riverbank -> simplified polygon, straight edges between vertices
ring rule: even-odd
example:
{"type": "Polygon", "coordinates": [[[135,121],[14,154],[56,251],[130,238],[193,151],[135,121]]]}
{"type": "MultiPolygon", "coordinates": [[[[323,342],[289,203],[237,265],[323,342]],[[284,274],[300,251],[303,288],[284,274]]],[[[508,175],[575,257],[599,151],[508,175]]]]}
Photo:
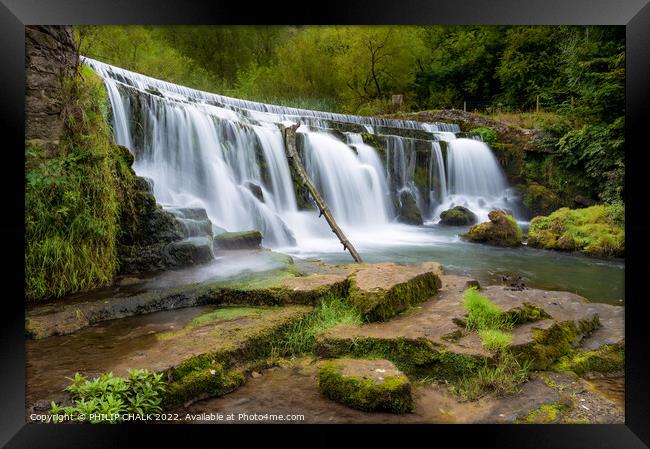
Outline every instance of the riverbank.
{"type": "MultiPolygon", "coordinates": [[[[251,412],[257,402],[267,404],[268,412],[280,413],[286,406],[279,393],[305,377],[314,378],[322,360],[343,357],[388,359],[407,375],[415,392],[415,414],[403,417],[380,414],[377,419],[388,422],[512,422],[527,419],[538,408],[558,403],[558,383],[544,381],[545,371],[556,369],[565,372],[572,369],[570,363],[554,368],[561,357],[623,342],[623,307],[589,303],[575,294],[489,285],[479,291],[505,313],[518,317],[509,351],[531,361],[525,375],[506,392],[484,385],[479,391],[470,389],[465,381],[485,369],[499,368],[499,354],[482,346],[480,339],[464,325],[463,293],[475,280],[443,273],[437,264],[403,265],[382,264],[333,266],[323,263],[297,263],[301,270],[310,267],[311,274],[285,277],[282,281],[265,279],[250,292],[252,277],[245,282],[230,282],[228,289],[236,300],[223,302],[223,291],[200,305],[95,323],[59,336],[28,340],[28,412],[55,401],[66,404],[65,381],[79,371],[90,378],[109,371],[122,376],[130,369],[145,369],[166,374],[168,394],[165,411],[186,413],[228,411],[238,394],[253,394],[251,412]],[[342,325],[335,319],[314,334],[305,346],[286,346],[284,342],[302,328],[336,295],[366,317],[366,324],[342,325]],[[222,370],[229,387],[209,387],[198,373],[222,370]],[[312,299],[299,306],[279,301],[289,281],[292,291],[312,299]],[[334,291],[322,287],[335,279],[347,280],[347,288],[334,291]],[[555,339],[556,328],[565,330],[568,340],[555,339]],[[420,284],[424,274],[438,280],[431,284],[420,284]],[[237,389],[252,379],[256,381],[240,393],[237,389]],[[261,306],[260,299],[266,297],[274,306],[261,306]],[[373,292],[371,303],[365,297],[363,291],[373,292]],[[434,409],[434,404],[450,413],[442,414],[434,409]],[[224,400],[204,399],[216,394],[224,400]],[[290,361],[299,356],[303,362],[290,361]],[[419,284],[417,296],[411,296],[419,284]],[[372,310],[386,310],[381,315],[372,310]]],[[[608,400],[589,390],[583,381],[567,374],[561,381],[573,385],[575,399],[584,397],[609,412],[597,418],[619,423],[621,414],[608,400]]],[[[321,422],[322,417],[341,408],[325,406],[327,399],[309,400],[318,384],[307,383],[291,401],[293,407],[306,400],[304,411],[311,413],[309,422],[321,422]]],[[[375,415],[345,412],[337,419],[365,422],[375,415]]],[[[561,416],[570,416],[568,405],[561,416]]],[[[588,369],[580,375],[594,374],[588,369]]]]}

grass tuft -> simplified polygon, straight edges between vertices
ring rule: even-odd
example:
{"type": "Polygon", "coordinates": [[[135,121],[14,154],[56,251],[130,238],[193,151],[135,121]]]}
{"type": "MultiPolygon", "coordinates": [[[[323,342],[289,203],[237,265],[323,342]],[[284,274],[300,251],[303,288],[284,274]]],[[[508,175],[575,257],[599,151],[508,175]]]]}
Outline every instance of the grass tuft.
{"type": "Polygon", "coordinates": [[[513,326],[502,312],[501,309],[487,298],[479,294],[476,287],[471,287],[464,292],[464,305],[468,313],[466,321],[467,329],[472,330],[497,329],[507,329],[513,326]]]}
{"type": "Polygon", "coordinates": [[[363,322],[362,316],[358,310],[342,298],[334,296],[325,296],[312,313],[306,318],[298,322],[276,340],[273,344],[273,353],[283,356],[294,356],[310,352],[313,350],[314,343],[317,335],[328,329],[340,324],[360,326],[363,322]]]}

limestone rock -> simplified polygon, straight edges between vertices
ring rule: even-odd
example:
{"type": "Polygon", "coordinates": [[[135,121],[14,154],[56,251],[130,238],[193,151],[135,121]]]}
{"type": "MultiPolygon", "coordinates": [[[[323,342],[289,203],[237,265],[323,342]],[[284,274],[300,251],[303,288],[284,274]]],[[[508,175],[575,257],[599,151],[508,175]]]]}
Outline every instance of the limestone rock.
{"type": "Polygon", "coordinates": [[[521,245],[523,236],[521,229],[513,217],[502,210],[492,210],[488,216],[491,221],[478,224],[471,227],[467,233],[461,236],[464,239],[471,242],[485,243],[497,246],[517,246],[521,245]]]}
{"type": "Polygon", "coordinates": [[[407,309],[409,306],[417,304],[433,296],[441,285],[439,277],[441,269],[439,264],[432,262],[424,262],[419,264],[407,265],[400,265],[392,263],[385,263],[362,266],[359,270],[350,277],[350,284],[349,300],[369,321],[384,321],[407,309]]]}

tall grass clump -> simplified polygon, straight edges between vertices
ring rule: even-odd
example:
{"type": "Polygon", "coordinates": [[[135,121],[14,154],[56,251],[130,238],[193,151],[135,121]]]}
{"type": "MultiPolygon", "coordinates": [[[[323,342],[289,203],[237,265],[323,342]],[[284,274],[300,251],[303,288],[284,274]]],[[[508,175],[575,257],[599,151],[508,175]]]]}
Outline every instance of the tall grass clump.
{"type": "Polygon", "coordinates": [[[475,286],[464,291],[464,306],[467,311],[466,326],[468,330],[476,330],[481,340],[483,347],[496,353],[494,358],[476,371],[461,378],[451,388],[452,392],[464,400],[475,400],[490,392],[499,395],[504,395],[516,393],[519,385],[527,380],[531,362],[521,362],[507,349],[512,341],[512,335],[504,331],[513,327],[514,323],[500,308],[487,298],[479,294],[475,286]]]}
{"type": "Polygon", "coordinates": [[[479,294],[476,287],[471,287],[464,292],[464,306],[468,313],[466,320],[467,328],[471,330],[500,329],[512,328],[512,325],[502,312],[501,309],[487,298],[479,294]]]}
{"type": "Polygon", "coordinates": [[[345,299],[335,296],[330,295],[323,298],[319,304],[311,314],[305,319],[300,321],[293,326],[273,343],[273,352],[282,356],[293,356],[311,352],[317,335],[328,329],[340,324],[354,325],[358,326],[362,324],[363,320],[362,316],[357,309],[350,305],[345,299]]]}
{"type": "Polygon", "coordinates": [[[80,70],[64,80],[62,89],[64,128],[60,139],[53,152],[45,149],[46,145],[26,144],[25,191],[26,260],[25,267],[25,288],[28,301],[55,297],[104,285],[112,281],[117,268],[116,242],[119,230],[119,178],[127,175],[115,172],[129,168],[118,162],[119,154],[111,141],[109,124],[106,119],[107,95],[102,82],[88,67],[81,66],[80,70]]]}

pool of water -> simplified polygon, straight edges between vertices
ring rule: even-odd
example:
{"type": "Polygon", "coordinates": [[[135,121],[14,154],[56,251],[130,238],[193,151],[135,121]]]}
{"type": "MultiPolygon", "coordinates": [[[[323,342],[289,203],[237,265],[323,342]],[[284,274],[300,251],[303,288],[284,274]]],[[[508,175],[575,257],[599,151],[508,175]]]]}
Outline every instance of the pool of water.
{"type": "MultiPolygon", "coordinates": [[[[520,276],[525,284],[530,287],[574,292],[592,301],[620,305],[624,305],[624,259],[601,259],[575,254],[535,249],[524,246],[517,248],[503,248],[463,241],[457,236],[467,231],[466,227],[451,227],[433,224],[418,227],[394,224],[371,230],[356,231],[350,230],[346,232],[365,262],[381,262],[388,261],[404,263],[432,260],[441,263],[446,271],[470,275],[485,283],[500,283],[502,275],[520,276]]],[[[314,257],[330,263],[348,263],[352,261],[349,253],[343,251],[340,243],[331,237],[331,230],[328,235],[317,238],[298,238],[298,247],[277,249],[283,252],[299,257],[314,257]]]]}

